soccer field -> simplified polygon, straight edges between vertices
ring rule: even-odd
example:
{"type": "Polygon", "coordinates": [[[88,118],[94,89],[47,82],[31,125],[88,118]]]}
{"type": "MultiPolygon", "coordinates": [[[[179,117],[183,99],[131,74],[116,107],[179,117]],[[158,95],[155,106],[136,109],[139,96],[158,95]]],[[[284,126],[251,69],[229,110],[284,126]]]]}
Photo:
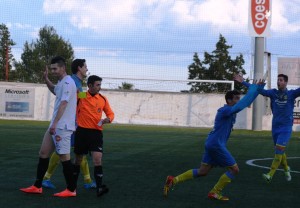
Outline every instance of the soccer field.
{"type": "MultiPolygon", "coordinates": [[[[225,188],[224,194],[230,197],[230,201],[226,202],[208,200],[207,195],[208,191],[212,188],[224,170],[220,168],[213,169],[208,176],[189,181],[178,185],[170,193],[168,198],[164,199],[162,195],[163,186],[167,175],[177,175],[189,169],[199,167],[204,147],[204,142],[209,129],[142,126],[108,124],[104,131],[104,182],[110,189],[109,193],[100,198],[96,197],[95,190],[84,190],[82,176],[78,181],[77,197],[64,199],[52,197],[52,194],[65,188],[61,164],[51,180],[56,184],[57,190],[44,189],[43,195],[27,195],[19,191],[19,188],[29,186],[34,182],[39,149],[42,137],[49,123],[45,122],[0,120],[0,168],[0,208],[18,207],[27,208],[43,207],[48,208],[81,208],[85,207],[92,208],[97,207],[114,208],[118,207],[143,208],[187,208],[191,207],[220,208],[232,208],[236,207],[243,208],[294,208],[299,207],[300,201],[299,193],[300,189],[300,133],[293,133],[292,137],[287,150],[293,178],[291,182],[287,182],[282,171],[277,171],[271,184],[266,184],[261,177],[262,173],[266,172],[271,163],[271,159],[264,159],[273,157],[273,146],[270,132],[266,131],[258,132],[243,130],[234,130],[227,146],[239,164],[240,173],[234,181],[225,188]],[[253,160],[252,164],[257,166],[246,165],[247,160],[253,160]]],[[[90,166],[93,173],[92,165],[90,166]]]]}

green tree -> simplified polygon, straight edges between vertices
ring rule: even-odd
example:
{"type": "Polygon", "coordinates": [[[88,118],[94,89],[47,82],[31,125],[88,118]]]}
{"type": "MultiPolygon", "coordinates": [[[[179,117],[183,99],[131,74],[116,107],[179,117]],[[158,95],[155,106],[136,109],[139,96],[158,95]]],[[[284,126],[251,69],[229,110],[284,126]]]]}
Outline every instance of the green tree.
{"type": "Polygon", "coordinates": [[[122,82],[122,86],[117,87],[120,89],[127,90],[132,90],[134,87],[134,85],[130,83],[124,82],[122,82]]]}
{"type": "MultiPolygon", "coordinates": [[[[20,62],[15,62],[15,66],[16,70],[15,75],[17,77],[17,81],[35,83],[44,83],[43,77],[43,73],[46,65],[50,62],[51,58],[58,55],[63,57],[66,59],[67,67],[67,71],[69,75],[71,71],[69,66],[74,58],[74,52],[72,47],[70,43],[57,34],[56,30],[51,26],[45,26],[40,29],[38,39],[29,43],[26,40],[20,62]]],[[[54,77],[49,77],[53,80],[56,81],[54,77]]]]}
{"type": "MultiPolygon", "coordinates": [[[[204,54],[204,59],[202,62],[199,58],[197,53],[195,53],[193,59],[193,63],[188,66],[189,76],[187,78],[197,80],[233,80],[233,74],[239,73],[244,75],[246,73],[243,67],[244,62],[243,55],[241,54],[233,59],[229,54],[229,49],[233,47],[231,45],[227,45],[226,40],[221,34],[219,40],[216,44],[216,49],[210,54],[206,52],[204,54]]],[[[227,91],[231,89],[230,84],[218,83],[214,83],[190,82],[189,85],[191,85],[190,92],[211,93],[218,93],[227,91]]],[[[240,84],[234,87],[243,92],[244,90],[240,84]]]]}
{"type": "Polygon", "coordinates": [[[14,46],[16,43],[11,39],[10,38],[10,33],[6,25],[4,24],[0,24],[0,80],[6,80],[6,63],[8,63],[8,72],[9,74],[12,68],[11,63],[14,59],[12,54],[11,51],[11,46],[14,46]]]}

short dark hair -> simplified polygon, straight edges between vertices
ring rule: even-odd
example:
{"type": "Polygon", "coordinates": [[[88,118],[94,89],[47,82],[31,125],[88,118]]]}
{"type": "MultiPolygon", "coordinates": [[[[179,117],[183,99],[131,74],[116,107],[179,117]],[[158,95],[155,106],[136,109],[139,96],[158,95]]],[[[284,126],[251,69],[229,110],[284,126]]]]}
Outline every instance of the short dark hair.
{"type": "Polygon", "coordinates": [[[91,84],[92,85],[97,81],[102,81],[102,78],[98,76],[94,75],[92,75],[88,77],[87,81],[87,85],[91,84]]]}
{"type": "Polygon", "coordinates": [[[228,91],[225,96],[226,103],[228,103],[227,100],[232,100],[235,95],[241,95],[241,93],[240,92],[236,90],[231,90],[233,91],[228,91]]]}
{"type": "Polygon", "coordinates": [[[73,61],[71,65],[71,68],[72,74],[76,74],[78,71],[78,67],[83,67],[85,62],[87,61],[84,59],[77,59],[73,60],[73,61]]]}
{"type": "Polygon", "coordinates": [[[66,66],[66,62],[64,58],[60,56],[56,56],[52,58],[50,63],[52,64],[56,64],[57,63],[60,67],[65,66],[66,66]]]}
{"type": "Polygon", "coordinates": [[[288,82],[288,76],[284,74],[279,74],[278,77],[279,79],[279,77],[283,77],[284,81],[287,82],[288,82]]]}

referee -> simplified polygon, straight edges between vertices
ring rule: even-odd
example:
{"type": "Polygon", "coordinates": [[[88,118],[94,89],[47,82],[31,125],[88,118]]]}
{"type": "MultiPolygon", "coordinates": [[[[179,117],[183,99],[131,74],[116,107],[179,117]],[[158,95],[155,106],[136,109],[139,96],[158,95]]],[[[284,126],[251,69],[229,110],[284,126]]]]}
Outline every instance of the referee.
{"type": "Polygon", "coordinates": [[[107,124],[112,122],[114,118],[114,113],[111,108],[107,98],[99,93],[101,86],[102,78],[95,75],[91,75],[87,80],[88,90],[87,92],[83,92],[78,94],[77,110],[77,122],[78,126],[75,133],[75,137],[74,152],[76,156],[75,160],[74,169],[75,180],[77,181],[80,170],[80,166],[83,156],[91,152],[93,160],[94,168],[94,177],[96,182],[97,190],[97,196],[101,196],[106,193],[110,190],[104,185],[102,183],[103,173],[102,166],[103,144],[103,136],[102,132],[104,124],[107,124]],[[102,118],[104,112],[107,117],[102,118]]]}

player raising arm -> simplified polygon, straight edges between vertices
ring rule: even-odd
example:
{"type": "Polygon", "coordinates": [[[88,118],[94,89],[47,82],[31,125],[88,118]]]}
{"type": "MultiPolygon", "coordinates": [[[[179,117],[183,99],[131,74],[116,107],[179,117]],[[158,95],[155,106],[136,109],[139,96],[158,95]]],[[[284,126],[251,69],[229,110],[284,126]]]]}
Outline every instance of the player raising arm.
{"type": "Polygon", "coordinates": [[[238,166],[234,158],[228,150],[226,146],[228,140],[232,130],[234,124],[236,119],[236,113],[242,110],[251,104],[257,96],[260,89],[264,87],[263,81],[261,81],[257,84],[252,84],[249,89],[248,93],[240,101],[240,93],[235,90],[227,92],[225,96],[226,104],[222,107],[218,109],[215,119],[214,127],[207,137],[205,144],[205,150],[200,168],[191,169],[175,177],[173,176],[167,176],[167,178],[164,187],[164,196],[167,197],[169,191],[172,187],[181,182],[199,177],[205,176],[209,173],[212,168],[217,166],[224,167],[228,169],[220,178],[213,188],[209,191],[208,196],[210,199],[225,200],[229,200],[229,197],[223,196],[221,192],[225,186],[229,184],[235,177],[238,174],[239,170],[238,166]]]}
{"type": "MultiPolygon", "coordinates": [[[[300,96],[300,88],[293,90],[287,90],[288,76],[283,74],[278,74],[277,85],[278,89],[261,90],[260,93],[262,95],[270,98],[271,102],[271,109],[273,114],[272,125],[272,135],[275,148],[275,154],[274,159],[271,165],[271,170],[267,173],[262,175],[265,180],[269,183],[271,182],[273,176],[281,163],[282,167],[283,165],[285,176],[287,181],[291,181],[290,169],[287,163],[287,157],[285,151],[285,149],[290,139],[292,131],[293,121],[293,116],[294,102],[296,98],[300,96]]],[[[250,84],[244,81],[243,77],[239,75],[235,75],[234,80],[239,82],[249,88],[250,84]]]]}
{"type": "Polygon", "coordinates": [[[76,101],[76,86],[73,79],[66,73],[66,68],[65,59],[59,56],[52,58],[50,67],[52,72],[59,80],[57,85],[53,85],[48,78],[48,70],[47,66],[44,76],[47,86],[52,93],[56,96],[53,115],[49,128],[46,131],[39,152],[39,161],[37,167],[36,179],[33,185],[29,187],[19,189],[23,192],[33,194],[42,194],[42,181],[48,166],[50,154],[55,150],[59,157],[63,167],[63,173],[66,181],[67,187],[64,191],[53,195],[59,197],[65,197],[60,193],[68,193],[68,196],[72,197],[76,196],[76,189],[73,174],[74,170],[70,158],[70,142],[71,136],[75,128],[76,101]]]}
{"type": "MultiPolygon", "coordinates": [[[[87,76],[87,72],[88,70],[87,66],[86,61],[85,59],[74,59],[71,65],[72,74],[71,78],[74,80],[77,90],[77,92],[81,92],[83,91],[82,86],[83,79],[87,76]]],[[[60,161],[59,156],[56,152],[53,152],[53,153],[50,158],[49,165],[43,180],[42,185],[42,187],[55,189],[55,187],[53,183],[52,183],[50,179],[55,171],[60,161]]],[[[96,184],[92,180],[90,176],[88,161],[85,155],[80,165],[84,178],[84,188],[88,189],[92,188],[96,188],[96,184]]],[[[73,149],[74,145],[74,132],[71,137],[71,146],[73,149]]],[[[47,85],[54,86],[50,80],[48,80],[47,85]]]]}

